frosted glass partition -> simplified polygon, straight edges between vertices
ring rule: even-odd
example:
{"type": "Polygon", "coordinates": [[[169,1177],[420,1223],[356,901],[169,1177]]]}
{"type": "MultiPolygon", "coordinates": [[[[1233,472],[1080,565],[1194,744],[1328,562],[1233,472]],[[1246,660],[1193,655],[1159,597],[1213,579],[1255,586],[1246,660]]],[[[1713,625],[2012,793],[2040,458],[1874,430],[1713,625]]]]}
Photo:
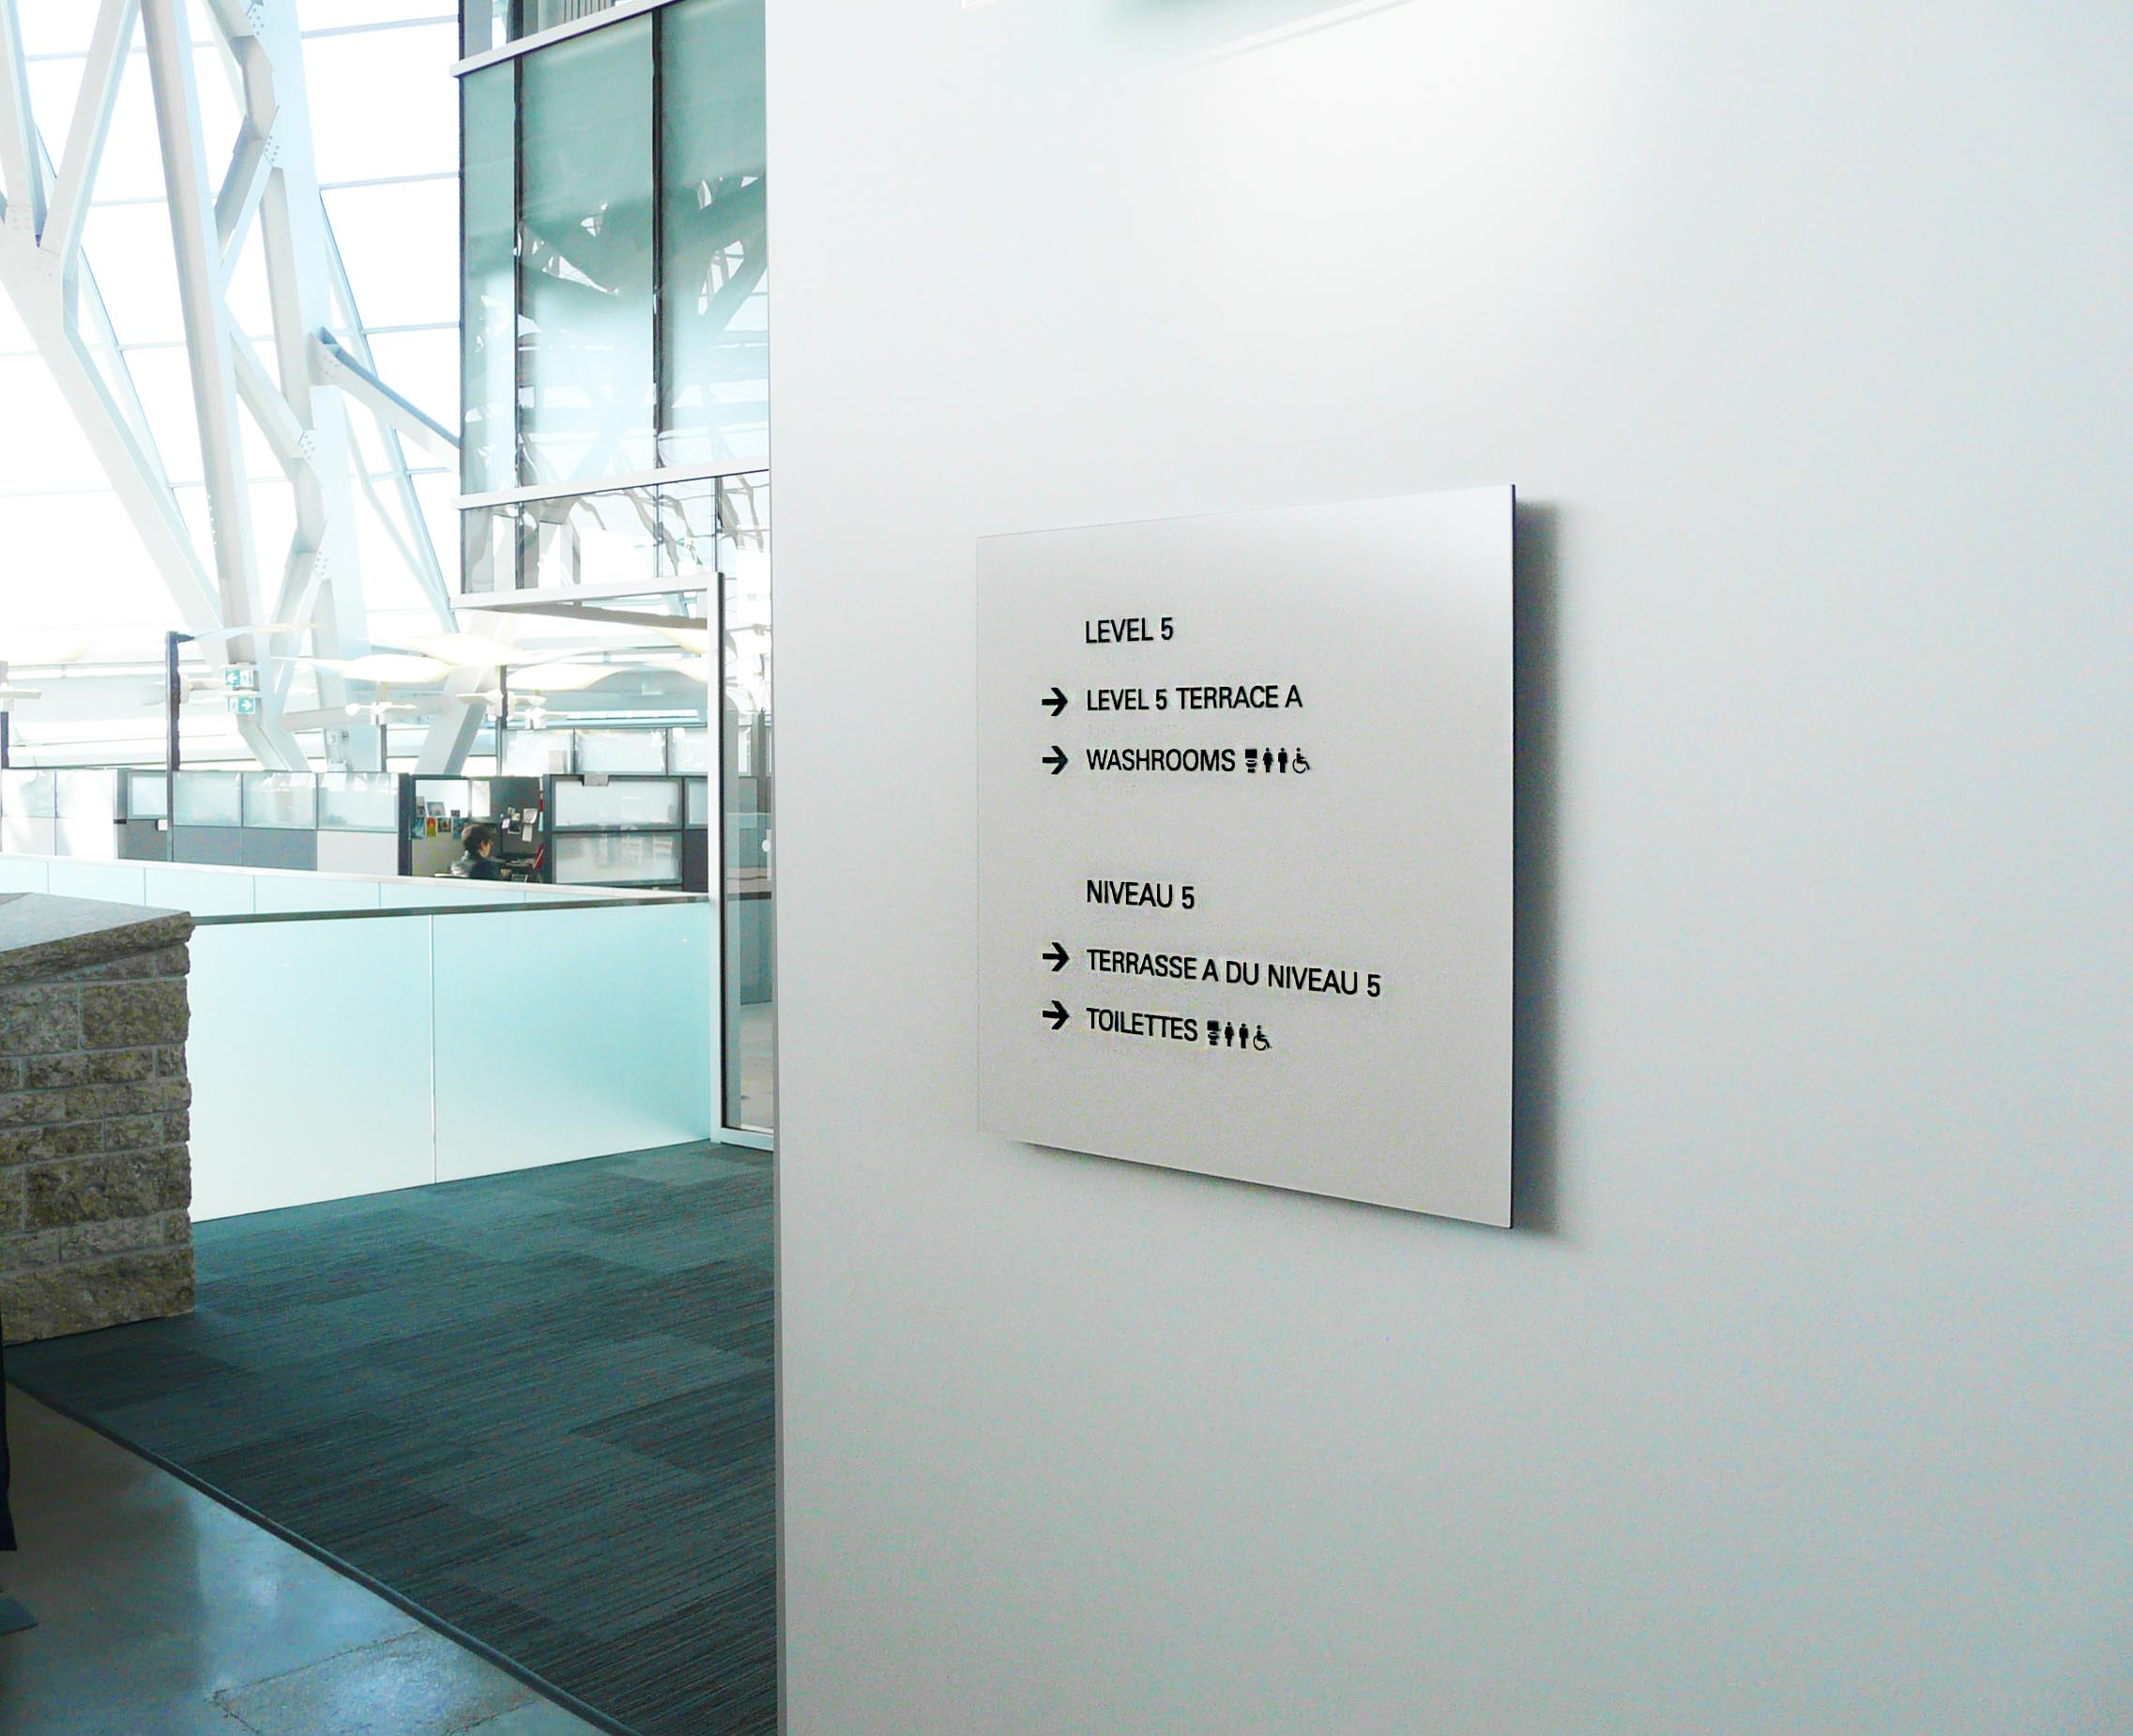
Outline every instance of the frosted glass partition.
{"type": "Polygon", "coordinates": [[[568,772],[572,769],[573,736],[570,730],[507,730],[502,770],[505,775],[528,776],[568,772]]]}
{"type": "MultiPolygon", "coordinates": [[[[192,939],[190,1062],[195,1219],[217,1217],[711,1137],[711,906],[702,899],[637,903],[617,899],[583,906],[474,910],[203,921],[192,939]]],[[[280,887],[320,876],[243,876],[267,901],[295,895],[280,887]]]]}
{"type": "Polygon", "coordinates": [[[683,810],[680,782],[673,779],[633,779],[601,785],[573,780],[559,780],[555,786],[554,826],[557,829],[674,828],[682,824],[683,810]]]}
{"type": "Polygon", "coordinates": [[[57,815],[57,773],[48,769],[0,769],[0,816],[11,819],[52,819],[57,815]]]}
{"type": "Polygon", "coordinates": [[[712,819],[708,778],[692,778],[687,781],[686,818],[691,827],[707,827],[712,819]]]}
{"type": "Polygon", "coordinates": [[[119,774],[107,767],[60,773],[60,818],[52,845],[57,855],[73,855],[107,861],[119,853],[119,774]]]}
{"type": "Polygon", "coordinates": [[[24,817],[0,814],[0,853],[49,856],[57,854],[57,820],[53,818],[24,817]]]}
{"type": "Polygon", "coordinates": [[[559,886],[587,886],[602,884],[678,885],[683,872],[680,837],[672,833],[614,833],[563,834],[556,836],[555,874],[559,886]]]}
{"type": "Polygon", "coordinates": [[[187,826],[237,827],[242,824],[242,777],[236,772],[180,771],[175,776],[175,823],[187,826]]]}
{"type": "Polygon", "coordinates": [[[322,829],[347,831],[396,831],[398,824],[398,800],[397,779],[389,773],[328,773],[321,777],[319,796],[319,823],[322,829]]]}
{"type": "Polygon", "coordinates": [[[371,876],[394,876],[398,866],[398,840],[394,832],[368,830],[341,830],[323,829],[316,834],[316,872],[371,876]]]}
{"type": "Polygon", "coordinates": [[[671,732],[670,762],[668,769],[678,773],[691,772],[708,775],[711,769],[711,738],[708,729],[677,729],[671,732]]]}
{"type": "Polygon", "coordinates": [[[130,817],[137,819],[167,818],[168,785],[163,771],[127,771],[127,809],[130,817]]]}
{"type": "Polygon", "coordinates": [[[314,777],[309,773],[262,771],[242,773],[242,823],[252,828],[314,830],[318,822],[318,787],[314,777]]]}
{"type": "Polygon", "coordinates": [[[116,820],[118,810],[118,791],[120,773],[109,768],[62,769],[57,772],[57,814],[63,819],[78,819],[111,823],[116,820]]]}
{"type": "Polygon", "coordinates": [[[667,733],[663,730],[580,730],[577,734],[577,769],[583,772],[667,773],[667,733]]]}
{"type": "Polygon", "coordinates": [[[434,919],[437,1178],[446,1180],[710,1135],[710,906],[695,902],[469,915],[434,919]]]}

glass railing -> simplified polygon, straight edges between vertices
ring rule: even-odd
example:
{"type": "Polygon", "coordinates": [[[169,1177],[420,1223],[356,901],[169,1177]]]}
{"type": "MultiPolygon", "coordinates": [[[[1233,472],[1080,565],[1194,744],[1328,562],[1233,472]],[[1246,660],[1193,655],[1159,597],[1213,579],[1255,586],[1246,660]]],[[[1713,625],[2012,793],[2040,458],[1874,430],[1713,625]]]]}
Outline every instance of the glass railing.
{"type": "Polygon", "coordinates": [[[427,883],[187,865],[0,857],[0,892],[50,891],[193,912],[189,1037],[194,1218],[219,1217],[712,1137],[717,1115],[711,906],[703,896],[621,893],[450,881],[427,883]]]}
{"type": "Polygon", "coordinates": [[[192,937],[190,1068],[196,1220],[711,1138],[713,1116],[709,904],[701,898],[580,902],[549,897],[508,906],[392,912],[205,917],[192,937]]]}
{"type": "Polygon", "coordinates": [[[190,911],[195,917],[276,914],[293,911],[343,911],[371,914],[438,907],[627,900],[636,895],[634,891],[591,886],[562,887],[540,884],[244,868],[181,862],[118,860],[0,853],[0,894],[40,892],[190,911]]]}

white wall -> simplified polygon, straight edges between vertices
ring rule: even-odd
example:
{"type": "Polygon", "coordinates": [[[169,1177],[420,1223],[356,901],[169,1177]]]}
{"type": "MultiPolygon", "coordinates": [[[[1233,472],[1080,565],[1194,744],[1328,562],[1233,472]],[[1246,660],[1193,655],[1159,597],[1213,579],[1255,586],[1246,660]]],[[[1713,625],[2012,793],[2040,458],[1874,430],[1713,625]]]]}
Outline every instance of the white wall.
{"type": "Polygon", "coordinates": [[[983,9],[819,0],[769,9],[776,227],[783,1372],[789,1714],[795,1732],[2064,1732],[2133,1728],[2133,19],[2119,6],[1411,2],[1186,70],[1177,59],[1314,9],[1305,0],[1003,0],[983,9]],[[1521,1228],[1503,1233],[1009,1146],[973,1132],[972,540],[983,532],[1508,481],[1523,499],[1521,1228]]]}

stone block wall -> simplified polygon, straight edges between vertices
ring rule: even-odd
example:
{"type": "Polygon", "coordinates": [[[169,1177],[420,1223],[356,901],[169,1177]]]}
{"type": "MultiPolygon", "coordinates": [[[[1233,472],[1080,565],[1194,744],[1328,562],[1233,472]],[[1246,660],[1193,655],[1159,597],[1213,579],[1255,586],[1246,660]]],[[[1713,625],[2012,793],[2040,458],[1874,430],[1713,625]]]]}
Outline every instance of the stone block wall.
{"type": "Polygon", "coordinates": [[[193,1300],[186,1034],[189,917],[156,912],[148,919],[42,951],[44,957],[27,982],[0,961],[0,1315],[8,1343],[21,1342],[189,1311],[193,1300]]]}

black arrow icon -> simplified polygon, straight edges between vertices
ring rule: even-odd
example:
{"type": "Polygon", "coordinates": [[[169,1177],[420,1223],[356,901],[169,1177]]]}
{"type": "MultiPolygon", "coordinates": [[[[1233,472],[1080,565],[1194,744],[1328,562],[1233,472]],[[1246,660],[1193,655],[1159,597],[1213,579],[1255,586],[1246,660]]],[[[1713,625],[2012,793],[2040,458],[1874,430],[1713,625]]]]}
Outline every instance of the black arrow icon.
{"type": "Polygon", "coordinates": [[[1052,972],[1056,973],[1064,967],[1068,961],[1069,955],[1063,946],[1055,941],[1049,950],[1041,956],[1051,962],[1052,972]]]}
{"type": "Polygon", "coordinates": [[[1055,997],[1049,1008],[1042,1011],[1041,1016],[1047,1021],[1055,1031],[1062,1028],[1071,1016],[1066,1008],[1055,997]]]}
{"type": "Polygon", "coordinates": [[[1069,702],[1067,696],[1060,688],[1055,684],[1049,695],[1041,701],[1055,718],[1061,713],[1069,702]]]}
{"type": "Polygon", "coordinates": [[[1055,744],[1043,762],[1050,767],[1052,775],[1059,776],[1068,763],[1068,757],[1062,749],[1055,744]]]}

